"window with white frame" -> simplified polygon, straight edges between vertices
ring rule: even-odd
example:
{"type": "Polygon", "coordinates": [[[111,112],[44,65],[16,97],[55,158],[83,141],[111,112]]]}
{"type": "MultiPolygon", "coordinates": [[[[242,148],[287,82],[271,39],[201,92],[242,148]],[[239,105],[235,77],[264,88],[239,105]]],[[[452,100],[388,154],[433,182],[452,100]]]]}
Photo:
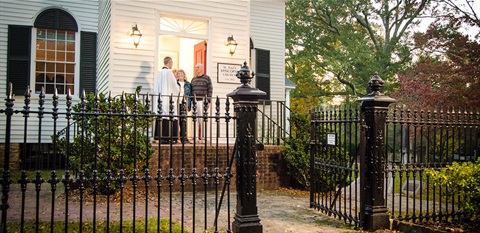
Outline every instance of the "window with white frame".
{"type": "Polygon", "coordinates": [[[25,95],[27,89],[32,89],[38,94],[43,88],[46,94],[53,94],[57,88],[59,94],[74,94],[75,90],[83,90],[87,93],[95,93],[96,85],[96,67],[97,33],[93,31],[79,31],[77,23],[73,16],[62,8],[52,8],[41,11],[36,18],[33,26],[8,24],[7,71],[7,84],[12,84],[14,95],[25,95]]]}
{"type": "Polygon", "coordinates": [[[75,55],[76,51],[75,31],[60,30],[37,28],[36,31],[36,44],[35,67],[35,92],[38,93],[44,88],[45,93],[52,95],[57,87],[58,94],[65,94],[69,93],[74,94],[76,57],[75,55]]]}

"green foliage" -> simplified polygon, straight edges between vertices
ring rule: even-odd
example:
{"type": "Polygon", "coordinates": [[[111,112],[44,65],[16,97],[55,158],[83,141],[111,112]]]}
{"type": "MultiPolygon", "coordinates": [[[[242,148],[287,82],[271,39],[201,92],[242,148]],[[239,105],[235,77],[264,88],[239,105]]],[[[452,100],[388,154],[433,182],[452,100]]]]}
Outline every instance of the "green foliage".
{"type": "MultiPolygon", "coordinates": [[[[85,100],[73,107],[72,119],[76,123],[78,130],[74,137],[69,139],[70,143],[67,143],[67,132],[62,132],[56,137],[60,152],[67,156],[70,167],[76,171],[83,170],[88,178],[92,176],[95,169],[101,177],[108,170],[110,170],[112,177],[119,177],[120,170],[124,170],[124,174],[128,179],[132,174],[133,170],[142,171],[146,168],[148,157],[153,154],[153,149],[150,140],[147,136],[148,126],[152,124],[153,120],[147,113],[149,112],[147,106],[143,105],[138,98],[132,95],[125,95],[121,98],[111,98],[101,94],[97,96],[88,93],[85,100]]],[[[137,87],[137,94],[140,90],[137,87]]]]}
{"type": "MultiPolygon", "coordinates": [[[[149,218],[148,221],[148,225],[145,224],[145,219],[135,221],[135,231],[133,229],[133,221],[129,220],[123,221],[122,227],[122,231],[126,233],[130,232],[145,232],[145,227],[147,230],[147,232],[157,232],[157,218],[149,218]]],[[[181,226],[178,222],[172,221],[172,231],[170,231],[170,224],[169,220],[165,219],[160,219],[160,232],[163,233],[171,232],[174,233],[178,233],[183,232],[188,233],[191,231],[185,230],[182,231],[181,226]]],[[[99,233],[105,232],[120,232],[120,222],[116,221],[111,221],[109,230],[107,231],[107,222],[102,220],[96,222],[95,231],[99,233]]],[[[53,223],[53,232],[60,233],[65,231],[65,222],[58,221],[53,223]]],[[[93,232],[94,226],[92,221],[87,221],[82,223],[82,232],[93,232]]],[[[21,224],[9,222],[8,224],[8,231],[13,233],[20,232],[21,228],[21,224]]],[[[38,232],[50,232],[51,224],[48,222],[40,222],[38,232]]],[[[80,226],[79,222],[69,222],[68,227],[68,232],[79,232],[80,226]]],[[[25,222],[24,232],[35,232],[36,227],[34,222],[25,222]]]]}
{"type": "Polygon", "coordinates": [[[400,73],[408,67],[412,57],[410,52],[412,45],[410,38],[412,29],[418,22],[417,18],[429,7],[429,0],[415,1],[377,1],[355,0],[344,1],[332,0],[313,1],[307,0],[291,0],[286,3],[286,72],[288,77],[297,84],[296,90],[292,91],[292,98],[307,98],[307,101],[292,101],[293,104],[308,105],[307,109],[317,102],[329,102],[334,95],[350,96],[354,99],[367,93],[367,84],[376,71],[386,83],[385,87],[387,93],[396,88],[396,74],[400,73]]]}
{"type": "Polygon", "coordinates": [[[288,142],[285,148],[282,152],[282,154],[286,161],[289,174],[290,174],[300,187],[304,188],[310,186],[310,122],[309,118],[305,115],[300,114],[296,113],[292,113],[290,117],[290,125],[291,125],[293,134],[291,138],[288,139],[288,142]]]}
{"type": "MultiPolygon", "coordinates": [[[[287,163],[288,172],[296,183],[293,184],[305,189],[310,186],[311,170],[311,131],[312,127],[308,116],[304,114],[295,113],[290,116],[290,122],[293,134],[291,138],[289,138],[286,146],[282,153],[287,163]]],[[[333,169],[320,169],[315,171],[316,173],[314,174],[316,182],[323,184],[323,186],[320,191],[329,191],[338,186],[346,185],[352,181],[352,174],[339,174],[339,172],[333,169]]],[[[346,152],[344,147],[339,146],[334,149],[329,149],[319,154],[315,155],[317,159],[330,164],[336,164],[340,166],[349,166],[350,157],[348,152],[346,152]]],[[[315,126],[316,135],[326,135],[326,132],[330,130],[315,126]]],[[[324,144],[323,142],[316,142],[316,146],[320,146],[324,144]]]]}
{"type": "Polygon", "coordinates": [[[441,185],[447,188],[443,190],[447,196],[457,195],[463,197],[465,202],[463,208],[464,211],[479,216],[480,212],[480,158],[475,162],[466,162],[460,163],[454,162],[450,165],[439,170],[427,170],[427,174],[431,176],[435,185],[441,185]]]}

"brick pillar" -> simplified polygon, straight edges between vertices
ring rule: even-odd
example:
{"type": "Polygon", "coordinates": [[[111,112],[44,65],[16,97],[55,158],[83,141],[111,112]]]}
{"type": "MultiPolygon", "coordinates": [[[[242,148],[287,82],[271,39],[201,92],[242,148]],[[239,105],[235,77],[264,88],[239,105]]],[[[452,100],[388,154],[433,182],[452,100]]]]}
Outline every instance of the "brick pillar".
{"type": "Polygon", "coordinates": [[[256,195],[256,173],[257,169],[256,138],[256,118],[258,103],[258,99],[262,96],[266,95],[266,93],[248,85],[253,77],[245,61],[243,67],[238,71],[236,76],[240,79],[242,85],[232,92],[226,95],[234,100],[234,110],[237,120],[237,144],[238,148],[235,160],[236,164],[236,176],[237,202],[236,211],[232,228],[234,233],[262,233],[262,226],[258,215],[256,195]]]}
{"type": "Polygon", "coordinates": [[[373,231],[380,229],[387,229],[390,225],[384,195],[384,170],[385,148],[384,144],[385,140],[385,126],[388,106],[396,100],[384,95],[380,92],[383,88],[384,82],[376,73],[368,83],[372,92],[363,97],[358,100],[361,104],[361,112],[364,117],[363,128],[366,137],[364,141],[366,143],[365,150],[360,159],[361,175],[361,191],[360,195],[361,205],[360,217],[362,226],[364,230],[373,231]]]}

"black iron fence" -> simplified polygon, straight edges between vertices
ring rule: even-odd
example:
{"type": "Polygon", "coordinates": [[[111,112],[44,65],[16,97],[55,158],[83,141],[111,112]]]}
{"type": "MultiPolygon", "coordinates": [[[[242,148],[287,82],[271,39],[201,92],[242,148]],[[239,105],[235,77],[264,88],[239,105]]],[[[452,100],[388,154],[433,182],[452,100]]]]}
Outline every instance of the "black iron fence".
{"type": "MultiPolygon", "coordinates": [[[[6,114],[6,134],[4,170],[2,180],[2,226],[20,232],[42,232],[46,229],[63,229],[67,232],[76,229],[81,232],[109,231],[116,232],[129,231],[160,232],[160,229],[168,229],[171,233],[176,228],[192,232],[208,230],[215,231],[230,231],[231,205],[230,183],[233,175],[231,171],[235,146],[231,145],[236,139],[228,137],[229,124],[233,121],[230,110],[230,102],[221,103],[218,99],[213,103],[216,115],[186,116],[186,102],[181,103],[181,110],[179,115],[161,115],[148,111],[150,103],[148,99],[141,101],[136,95],[124,96],[117,99],[101,95],[82,96],[79,104],[72,104],[72,96],[68,95],[63,101],[56,95],[52,96],[52,109],[45,109],[45,95],[40,93],[38,109],[29,108],[30,96],[26,95],[22,109],[15,108],[13,96],[9,96],[6,101],[7,108],[0,111],[6,114]],[[151,128],[155,121],[162,118],[184,122],[190,117],[194,123],[213,121],[218,127],[217,132],[221,131],[220,122],[225,126],[226,150],[219,151],[207,157],[205,141],[191,140],[192,153],[172,153],[175,134],[170,134],[168,145],[152,141],[151,128]],[[37,143],[19,143],[20,150],[8,150],[12,146],[10,134],[12,121],[23,118],[24,139],[30,127],[38,128],[37,143]],[[9,160],[15,152],[20,154],[20,170],[11,172],[9,168],[9,160]],[[42,119],[51,118],[54,125],[42,125],[42,119]],[[31,117],[39,121],[33,127],[28,123],[31,117]],[[58,127],[60,119],[64,119],[65,128],[58,127]],[[58,109],[61,101],[65,102],[66,109],[58,109]],[[51,170],[42,170],[47,162],[51,170]],[[36,165],[35,170],[27,170],[32,164],[36,165]],[[220,108],[224,108],[225,114],[219,115],[220,108]],[[46,135],[50,137],[50,141],[41,139],[46,135]]],[[[166,127],[171,125],[158,124],[161,130],[166,127]]],[[[179,140],[184,150],[187,142],[179,140]]],[[[215,148],[219,148],[218,141],[215,148]]]]}
{"type": "Polygon", "coordinates": [[[394,100],[378,92],[384,84],[378,76],[374,76],[370,82],[373,92],[360,100],[362,106],[354,105],[314,110],[311,116],[311,192],[310,196],[311,206],[325,213],[339,218],[357,227],[373,230],[388,227],[388,218],[397,220],[417,222],[430,220],[439,221],[471,217],[464,210],[466,198],[441,185],[435,185],[427,170],[438,170],[456,162],[477,161],[480,150],[480,116],[479,109],[446,109],[412,110],[406,106],[390,105],[394,100]]]}
{"type": "Polygon", "coordinates": [[[198,114],[198,108],[202,107],[206,109],[207,105],[199,106],[193,101],[191,114],[187,114],[188,103],[186,99],[180,99],[178,113],[175,113],[174,97],[160,98],[155,103],[151,103],[152,95],[141,99],[138,94],[114,98],[109,95],[81,95],[79,103],[74,104],[70,93],[62,101],[56,93],[48,101],[43,91],[39,94],[37,107],[32,108],[30,90],[26,91],[22,107],[16,107],[11,84],[5,102],[6,108],[0,109],[1,119],[4,123],[3,168],[0,182],[2,187],[0,232],[74,232],[221,232],[256,233],[262,230],[256,207],[256,122],[258,99],[265,93],[249,86],[251,75],[246,62],[237,75],[243,85],[235,89],[222,103],[218,97],[209,104],[214,114],[198,114]],[[182,127],[189,121],[193,123],[192,140],[187,141],[187,134],[182,133],[182,127]],[[230,183],[235,180],[236,202],[231,201],[230,183]],[[164,101],[168,103],[169,114],[161,114],[164,101]],[[40,170],[46,156],[51,160],[46,161],[50,170],[40,170]],[[12,158],[17,158],[21,167],[13,170],[12,158]],[[207,138],[210,129],[209,124],[215,125],[213,137],[207,138]],[[152,104],[156,104],[159,110],[155,112],[150,111],[152,104]],[[233,122],[236,122],[234,138],[231,131],[233,122]],[[197,127],[203,127],[202,135],[198,134],[197,127]],[[36,165],[35,170],[27,170],[32,164],[36,165]],[[157,135],[159,140],[152,140],[157,135]]]}
{"type": "MultiPolygon", "coordinates": [[[[256,122],[257,128],[256,133],[257,143],[263,145],[284,145],[287,138],[291,136],[290,128],[287,123],[289,114],[291,110],[285,105],[285,101],[259,101],[258,113],[256,122]]],[[[66,158],[64,154],[55,152],[50,137],[44,137],[40,139],[42,143],[38,144],[38,137],[34,138],[29,132],[29,138],[22,139],[18,145],[22,158],[20,158],[20,167],[29,170],[41,169],[39,170],[52,169],[55,167],[64,167],[66,158]]],[[[215,142],[226,143],[226,138],[236,138],[236,121],[234,120],[227,125],[222,121],[218,122],[214,120],[216,114],[225,115],[225,109],[218,109],[210,107],[207,110],[208,115],[206,118],[202,116],[202,119],[210,119],[206,123],[206,141],[208,146],[213,146],[215,142]],[[227,134],[227,126],[229,130],[227,134]]],[[[71,139],[81,133],[79,129],[80,125],[77,121],[71,120],[68,127],[66,125],[66,119],[58,119],[58,124],[59,132],[63,135],[68,132],[71,139]]],[[[186,129],[187,145],[193,142],[193,138],[194,126],[193,122],[194,114],[192,109],[186,112],[186,129]]],[[[159,96],[154,94],[138,94],[137,100],[144,105],[147,99],[150,101],[150,110],[154,112],[153,102],[159,96]]],[[[179,96],[173,98],[177,101],[176,105],[179,112],[182,100],[179,96]]],[[[112,101],[120,101],[123,95],[112,96],[112,101]]],[[[226,103],[228,99],[216,97],[214,103],[217,99],[220,103],[226,103]]],[[[149,133],[152,137],[155,128],[153,123],[151,123],[149,133]]],[[[126,93],[123,97],[133,98],[136,94],[126,93]]],[[[36,121],[32,125],[37,129],[37,124],[36,119],[30,118],[29,122],[36,121]]],[[[45,125],[52,125],[51,119],[45,116],[45,120],[50,121],[45,125]]],[[[171,96],[161,96],[164,100],[168,101],[171,96]]],[[[197,118],[197,122],[205,123],[197,118]]],[[[197,110],[202,106],[196,106],[197,110]]],[[[32,114],[38,114],[34,110],[32,114]]],[[[188,99],[185,99],[188,106],[188,99]]],[[[60,101],[61,104],[66,101],[60,101]]],[[[30,129],[31,132],[35,130],[30,129]]]]}
{"type": "Polygon", "coordinates": [[[351,224],[358,227],[360,223],[359,211],[360,207],[360,197],[359,193],[361,188],[360,183],[358,180],[360,175],[359,158],[360,148],[359,149],[361,131],[360,122],[360,109],[351,105],[340,107],[317,108],[313,111],[311,117],[311,158],[310,207],[317,209],[331,216],[342,219],[351,224]]]}
{"type": "Polygon", "coordinates": [[[386,185],[385,194],[392,218],[400,220],[409,220],[415,222],[429,220],[438,221],[464,218],[469,216],[464,213],[462,207],[465,203],[465,198],[458,193],[448,194],[448,188],[434,185],[431,178],[425,171],[430,170],[439,170],[455,162],[477,161],[480,150],[480,115],[477,109],[468,109],[464,108],[450,109],[413,110],[396,105],[391,107],[387,117],[385,137],[386,141],[385,175],[386,185]]]}

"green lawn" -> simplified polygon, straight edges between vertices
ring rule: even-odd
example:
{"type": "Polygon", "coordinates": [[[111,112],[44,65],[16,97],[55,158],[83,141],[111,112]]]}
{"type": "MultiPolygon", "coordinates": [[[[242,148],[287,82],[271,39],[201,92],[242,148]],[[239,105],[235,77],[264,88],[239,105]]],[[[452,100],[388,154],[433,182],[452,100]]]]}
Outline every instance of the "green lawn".
{"type": "MultiPolygon", "coordinates": [[[[95,229],[97,233],[112,232],[120,232],[120,222],[110,222],[109,231],[106,230],[107,225],[107,221],[97,221],[95,229]]],[[[148,219],[147,232],[157,232],[157,219],[155,218],[148,219]]],[[[170,232],[170,225],[169,220],[165,219],[161,219],[160,224],[160,232],[165,233],[170,232]]],[[[133,232],[133,221],[131,220],[124,221],[122,226],[123,232],[128,233],[133,232]]],[[[65,226],[65,222],[58,221],[54,223],[53,228],[53,232],[58,233],[63,233],[65,226]]],[[[68,222],[68,231],[73,233],[80,232],[80,226],[79,222],[68,222]]],[[[7,228],[8,232],[16,233],[20,231],[21,226],[20,223],[8,223],[7,228]]],[[[82,223],[82,232],[93,232],[94,227],[92,221],[87,221],[82,223]]],[[[135,232],[145,232],[145,219],[136,221],[135,226],[135,232]]],[[[24,232],[35,232],[36,227],[35,222],[26,222],[24,226],[24,232]]],[[[39,232],[50,232],[51,224],[48,222],[41,222],[39,225],[39,232]]],[[[178,233],[182,232],[181,225],[177,222],[172,222],[172,233],[178,233]]],[[[191,231],[184,230],[185,233],[189,233],[191,231]]]]}
{"type": "MultiPolygon", "coordinates": [[[[12,182],[14,183],[18,183],[18,181],[21,177],[21,171],[19,170],[12,170],[10,174],[12,182]]],[[[52,174],[52,170],[40,170],[41,178],[46,182],[50,179],[52,174]]],[[[36,170],[27,170],[26,172],[27,178],[31,181],[35,179],[36,177],[36,170]]],[[[65,170],[57,170],[55,171],[57,179],[61,180],[63,175],[65,174],[65,170]]],[[[74,178],[74,174],[73,171],[70,171],[71,178],[74,178]]]]}

